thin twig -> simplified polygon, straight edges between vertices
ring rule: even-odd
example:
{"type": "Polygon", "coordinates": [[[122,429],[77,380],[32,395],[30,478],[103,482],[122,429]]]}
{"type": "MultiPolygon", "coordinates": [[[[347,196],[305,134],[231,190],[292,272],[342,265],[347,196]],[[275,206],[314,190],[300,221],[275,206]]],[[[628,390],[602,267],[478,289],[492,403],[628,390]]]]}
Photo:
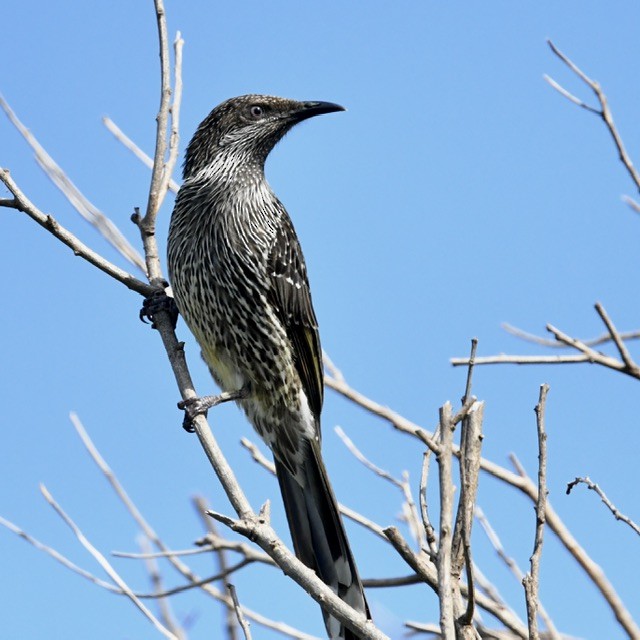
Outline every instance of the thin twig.
{"type": "Polygon", "coordinates": [[[262,509],[260,514],[251,513],[240,519],[230,517],[225,514],[209,511],[209,515],[234,531],[254,541],[271,556],[283,572],[297,583],[328,613],[336,617],[358,637],[364,640],[389,640],[385,634],[375,627],[373,623],[341,599],[318,577],[316,573],[290,552],[268,523],[266,510],[262,509]]]}
{"type": "Polygon", "coordinates": [[[637,201],[630,197],[626,195],[622,195],[622,199],[634,212],[639,213],[640,213],[640,205],[637,201]]]}
{"type": "Polygon", "coordinates": [[[585,477],[577,477],[567,485],[566,493],[568,496],[576,485],[583,483],[591,490],[595,492],[617,520],[626,523],[636,534],[640,535],[640,526],[620,511],[610,500],[601,488],[587,476],[585,477]]]}
{"type": "Polygon", "coordinates": [[[381,478],[387,481],[400,490],[404,498],[404,518],[411,532],[420,545],[424,544],[425,537],[423,528],[420,525],[420,521],[415,503],[411,491],[408,474],[407,471],[403,472],[403,479],[399,480],[387,471],[381,468],[368,459],[357,447],[340,426],[336,426],[334,429],[336,433],[353,456],[368,469],[381,478]]]}
{"type": "MultiPolygon", "coordinates": [[[[434,449],[429,446],[423,454],[423,458],[419,491],[419,497],[420,511],[425,534],[426,546],[423,550],[435,558],[437,554],[437,537],[429,516],[428,510],[427,491],[428,477],[431,458],[431,454],[434,449]]],[[[468,370],[464,396],[462,402],[464,407],[471,396],[473,369],[475,363],[478,340],[474,337],[471,342],[471,350],[468,362],[468,370]]],[[[438,425],[433,435],[433,441],[439,440],[439,433],[440,425],[438,425]]]]}
{"type": "MultiPolygon", "coordinates": [[[[568,551],[582,568],[596,587],[622,627],[630,637],[640,638],[640,629],[611,583],[598,565],[578,542],[548,501],[547,503],[546,517],[547,524],[568,551]]],[[[426,444],[432,450],[437,453],[439,449],[437,444],[433,439],[433,432],[430,432],[391,409],[369,398],[350,386],[346,380],[339,380],[326,375],[324,384],[373,415],[383,419],[396,430],[418,439],[426,444]]],[[[525,473],[519,475],[483,457],[479,463],[482,470],[499,480],[517,489],[535,503],[537,499],[537,486],[525,473]]],[[[459,450],[454,444],[453,451],[454,455],[459,456],[459,450]]],[[[476,357],[476,365],[480,363],[476,357]]]]}
{"type": "Polygon", "coordinates": [[[329,356],[327,352],[323,348],[322,352],[323,366],[327,370],[328,374],[335,378],[339,380],[344,380],[344,377],[342,373],[329,356]]]}
{"type": "MultiPolygon", "coordinates": [[[[145,565],[149,574],[160,611],[162,623],[180,640],[185,640],[186,636],[184,631],[176,620],[171,607],[171,602],[167,596],[163,595],[165,591],[158,563],[155,558],[147,557],[145,560],[145,565]]],[[[150,541],[143,535],[139,535],[139,543],[143,553],[149,553],[150,549],[150,541]]]]}
{"type": "Polygon", "coordinates": [[[619,360],[596,351],[586,345],[581,341],[568,335],[550,324],[546,327],[557,339],[574,348],[584,353],[589,359],[592,362],[600,364],[608,368],[622,372],[636,378],[640,376],[640,371],[634,370],[629,370],[623,362],[619,360]]]}
{"type": "Polygon", "coordinates": [[[427,546],[423,550],[430,555],[435,558],[437,551],[437,537],[429,516],[428,509],[427,490],[428,478],[430,463],[431,451],[428,447],[423,453],[423,457],[419,490],[419,498],[422,521],[425,532],[425,538],[427,546]]]}
{"type": "Polygon", "coordinates": [[[213,546],[208,545],[205,547],[193,549],[175,550],[162,551],[145,553],[135,552],[112,551],[111,556],[129,559],[166,558],[173,556],[174,557],[184,557],[194,555],[210,554],[211,552],[215,550],[213,546]]]}
{"type": "MultiPolygon", "coordinates": [[[[572,364],[589,363],[594,363],[593,359],[584,355],[533,356],[529,355],[511,355],[502,354],[493,356],[481,356],[476,358],[475,365],[509,364],[522,365],[572,364]]],[[[468,357],[454,357],[449,360],[452,366],[468,366],[468,357]]]]}
{"type": "MultiPolygon", "coordinates": [[[[385,534],[394,548],[417,575],[437,594],[439,589],[438,576],[437,570],[432,562],[426,560],[424,554],[417,555],[413,552],[396,527],[389,527],[385,529],[385,534]]],[[[519,638],[527,639],[527,627],[511,609],[481,594],[476,594],[476,604],[498,619],[519,638]]],[[[461,594],[467,598],[468,592],[465,584],[461,584],[461,594]]]]}
{"type": "MultiPolygon", "coordinates": [[[[518,582],[522,583],[524,574],[513,557],[509,556],[504,547],[497,533],[480,507],[476,504],[474,514],[498,556],[504,563],[518,582]]],[[[545,623],[549,636],[551,640],[558,640],[560,636],[550,616],[538,598],[538,613],[545,623]]],[[[501,596],[495,595],[501,600],[501,596]]]]}
{"type": "Polygon", "coordinates": [[[236,590],[234,585],[228,582],[226,586],[231,596],[232,600],[234,604],[234,609],[239,625],[243,632],[245,640],[251,640],[251,635],[249,622],[245,618],[237,596],[236,590]]]}
{"type": "MultiPolygon", "coordinates": [[[[226,637],[230,640],[238,640],[239,634],[239,629],[238,622],[239,616],[238,612],[240,608],[232,590],[227,582],[228,577],[230,574],[230,567],[227,555],[227,550],[219,545],[214,547],[219,571],[224,577],[221,577],[221,587],[225,589],[234,603],[234,609],[224,607],[225,625],[226,637]]],[[[197,514],[208,533],[206,539],[220,539],[215,521],[205,514],[209,509],[208,504],[203,496],[193,496],[192,503],[197,514]]]]}
{"type": "Polygon", "coordinates": [[[596,302],[595,308],[605,325],[630,375],[640,378],[640,369],[631,356],[629,351],[623,341],[613,322],[600,302],[596,302]]]}
{"type": "Polygon", "coordinates": [[[119,589],[109,582],[104,581],[88,571],[79,567],[55,549],[44,544],[22,529],[13,523],[0,516],[0,524],[30,544],[35,548],[45,553],[61,564],[66,568],[97,585],[113,592],[119,592],[119,589]]]}
{"type": "MultiPolygon", "coordinates": [[[[195,544],[203,544],[210,550],[224,550],[233,551],[239,553],[244,557],[252,561],[275,566],[273,559],[265,553],[242,541],[234,541],[225,539],[211,532],[210,532],[200,541],[196,541],[195,544]]],[[[208,509],[203,512],[205,515],[208,509]]]]}
{"type": "Polygon", "coordinates": [[[182,54],[184,42],[178,30],[174,43],[174,77],[173,100],[170,107],[171,123],[169,141],[169,155],[162,172],[162,180],[159,189],[160,200],[157,205],[159,209],[172,181],[172,175],[178,158],[179,148],[179,132],[180,110],[182,95],[182,54]]]}
{"type": "Polygon", "coordinates": [[[172,640],[179,640],[174,634],[163,626],[151,612],[135,595],[125,582],[119,575],[108,561],[90,542],[75,523],[53,498],[50,493],[42,483],[40,489],[45,499],[72,531],[78,540],[82,545],[94,558],[107,574],[120,588],[123,592],[163,636],[172,640]]]}
{"type": "Polygon", "coordinates": [[[423,583],[422,579],[418,576],[414,574],[410,574],[410,575],[398,577],[380,578],[373,578],[363,579],[362,582],[365,589],[374,588],[386,588],[404,586],[408,586],[423,583]]]}
{"type": "MultiPolygon", "coordinates": [[[[147,154],[122,131],[115,122],[105,115],[101,120],[105,126],[122,145],[131,152],[146,166],[151,170],[153,166],[153,159],[147,154]]],[[[173,193],[177,193],[180,186],[172,177],[169,182],[168,187],[173,193]]]]}
{"type": "MultiPolygon", "coordinates": [[[[504,355],[481,357],[475,359],[475,365],[498,364],[516,364],[520,365],[541,364],[564,364],[587,363],[598,364],[626,374],[640,380],[640,368],[632,360],[620,336],[599,303],[595,308],[609,329],[613,328],[616,337],[611,336],[619,351],[625,353],[627,360],[621,360],[594,350],[590,345],[579,339],[572,337],[549,323],[546,328],[555,338],[553,342],[579,351],[582,355],[538,356],[504,355]]],[[[453,366],[469,365],[469,358],[452,358],[450,361],[453,366]]],[[[591,344],[595,344],[592,340],[591,344]]]]}
{"type": "Polygon", "coordinates": [[[403,482],[394,477],[392,474],[378,466],[367,458],[359,449],[347,435],[341,426],[337,426],[333,429],[345,446],[354,457],[369,470],[379,477],[391,483],[392,485],[401,490],[403,489],[403,482]]]}
{"type": "Polygon", "coordinates": [[[640,190],[640,175],[635,168],[627,152],[621,137],[614,122],[612,113],[609,107],[607,98],[598,83],[590,78],[574,63],[553,44],[551,40],[547,40],[549,46],[555,55],[577,75],[594,93],[599,103],[599,109],[587,105],[564,89],[554,81],[546,77],[552,86],[566,97],[579,106],[599,116],[604,122],[614,142],[620,159],[637,188],[640,190]]]}
{"type": "Polygon", "coordinates": [[[538,458],[538,495],[536,503],[536,524],[534,546],[532,555],[530,559],[530,571],[523,579],[526,598],[527,615],[529,631],[531,640],[538,640],[539,636],[537,619],[539,592],[539,580],[540,560],[542,551],[544,528],[546,520],[546,504],[548,491],[546,479],[547,469],[547,448],[546,444],[547,436],[545,426],[545,414],[546,400],[549,388],[548,384],[542,384],[540,390],[539,401],[535,408],[537,428],[539,453],[538,458]]]}
{"type": "MultiPolygon", "coordinates": [[[[545,338],[525,331],[507,323],[502,323],[501,327],[509,333],[523,340],[544,346],[554,348],[566,348],[566,345],[558,340],[545,338]]],[[[581,340],[582,344],[592,347],[610,342],[612,339],[609,332],[595,338],[581,340]]],[[[620,338],[625,341],[630,340],[635,340],[640,338],[640,331],[631,331],[619,333],[620,338]]]]}
{"type": "MultiPolygon", "coordinates": [[[[163,0],[154,0],[159,44],[161,97],[159,109],[156,119],[156,138],[152,172],[147,205],[144,217],[134,214],[133,220],[139,227],[144,248],[144,254],[150,281],[154,284],[160,285],[163,280],[155,231],[158,212],[166,194],[173,167],[175,163],[174,150],[177,155],[177,129],[173,125],[169,132],[169,119],[173,107],[179,114],[179,103],[172,106],[171,101],[172,96],[168,38],[165,9],[163,0]],[[169,159],[166,160],[168,135],[170,137],[169,150],[169,159]]],[[[176,80],[181,76],[181,71],[176,67],[176,80]]],[[[176,55],[176,66],[181,60],[181,56],[176,55]]],[[[177,93],[174,97],[179,100],[181,94],[177,93]]]]}
{"type": "MultiPolygon", "coordinates": [[[[78,418],[75,414],[71,414],[71,420],[80,438],[93,460],[105,476],[114,491],[134,520],[143,532],[153,543],[159,549],[167,554],[167,558],[174,568],[192,584],[196,584],[208,595],[216,600],[224,603],[228,607],[233,607],[233,603],[228,595],[218,590],[210,584],[211,580],[202,578],[195,573],[177,557],[170,550],[147,521],[131,499],[111,469],[98,451],[78,418]]],[[[244,607],[244,614],[256,623],[296,640],[320,640],[315,636],[305,633],[283,622],[275,621],[259,613],[244,607]]]]}
{"type": "Polygon", "coordinates": [[[34,205],[22,191],[12,177],[7,169],[0,168],[0,179],[14,196],[12,201],[4,199],[5,203],[13,202],[12,207],[27,214],[31,218],[72,250],[76,256],[81,257],[91,264],[128,287],[144,296],[149,296],[155,291],[154,287],[136,278],[131,274],[116,266],[88,247],[69,231],[60,225],[54,217],[44,213],[34,205]]]}
{"type": "Polygon", "coordinates": [[[465,392],[462,400],[463,406],[471,396],[473,378],[473,374],[477,351],[478,342],[478,338],[473,338],[471,342],[471,350],[468,363],[467,380],[466,379],[465,392]]]}
{"type": "Polygon", "coordinates": [[[35,153],[36,161],[50,179],[82,217],[95,227],[104,238],[127,260],[145,273],[145,262],[137,250],[133,247],[111,219],[102,212],[83,194],[62,169],[53,159],[26,126],[22,123],[6,101],[0,95],[0,105],[12,123],[35,153]]]}

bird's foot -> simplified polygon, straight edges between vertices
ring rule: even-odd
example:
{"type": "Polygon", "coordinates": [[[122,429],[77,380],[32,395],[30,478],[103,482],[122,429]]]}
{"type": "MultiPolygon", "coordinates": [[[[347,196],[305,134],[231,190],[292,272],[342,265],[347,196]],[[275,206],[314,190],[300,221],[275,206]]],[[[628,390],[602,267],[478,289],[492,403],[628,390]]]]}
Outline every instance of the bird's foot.
{"type": "Polygon", "coordinates": [[[182,427],[188,432],[192,434],[195,430],[193,423],[194,419],[199,415],[206,415],[209,409],[223,403],[246,398],[249,394],[249,385],[246,385],[239,390],[228,392],[223,392],[215,396],[210,395],[183,400],[178,403],[178,408],[185,411],[182,427]]]}
{"type": "Polygon", "coordinates": [[[165,290],[159,289],[145,299],[139,314],[140,320],[146,323],[149,320],[153,329],[157,329],[156,320],[156,315],[160,312],[164,311],[168,313],[173,328],[175,330],[179,313],[175,302],[174,298],[168,295],[165,290]]]}

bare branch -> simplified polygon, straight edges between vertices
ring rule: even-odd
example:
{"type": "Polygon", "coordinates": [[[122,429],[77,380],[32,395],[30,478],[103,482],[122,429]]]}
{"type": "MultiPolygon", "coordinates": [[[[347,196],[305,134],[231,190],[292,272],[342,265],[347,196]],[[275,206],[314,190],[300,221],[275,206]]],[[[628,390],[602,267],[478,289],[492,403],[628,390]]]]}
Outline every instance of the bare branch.
{"type": "MultiPolygon", "coordinates": [[[[160,76],[161,91],[159,111],[156,118],[156,140],[150,189],[148,202],[144,218],[149,223],[153,223],[163,200],[164,196],[161,190],[165,172],[165,157],[167,149],[167,133],[170,113],[171,85],[168,36],[165,10],[163,0],[154,0],[158,33],[160,64],[160,76]]],[[[153,226],[150,231],[154,230],[153,226]]]]}
{"type": "Polygon", "coordinates": [[[13,202],[11,206],[25,213],[36,222],[71,249],[75,255],[81,257],[94,266],[131,289],[146,297],[150,295],[156,290],[152,286],[139,280],[129,273],[113,264],[88,247],[55,220],[53,216],[44,213],[31,202],[14,181],[7,169],[0,168],[0,179],[14,196],[14,201],[4,200],[4,203],[13,202]]]}
{"type": "Polygon", "coordinates": [[[478,338],[473,338],[471,344],[471,352],[469,357],[467,377],[465,388],[465,392],[462,401],[463,405],[470,399],[471,395],[472,388],[473,374],[476,357],[478,342],[478,338]]]}
{"type": "MultiPolygon", "coordinates": [[[[113,472],[104,460],[89,437],[76,415],[72,413],[72,421],[77,432],[92,458],[100,469],[127,510],[144,533],[153,543],[156,547],[167,554],[167,558],[174,568],[192,584],[198,584],[203,591],[216,600],[224,603],[228,607],[233,607],[233,603],[228,595],[219,591],[208,583],[212,580],[203,579],[195,573],[177,557],[170,550],[147,521],[128,495],[113,472]]],[[[297,640],[320,640],[315,636],[304,633],[285,623],[275,621],[257,612],[244,607],[244,616],[265,627],[297,640]]]]}
{"type": "Polygon", "coordinates": [[[431,522],[428,511],[427,490],[428,476],[430,464],[431,450],[428,448],[423,454],[423,458],[419,491],[419,496],[421,515],[424,528],[427,547],[423,550],[434,558],[437,553],[437,539],[434,528],[431,522]]]}
{"type": "Polygon", "coordinates": [[[525,590],[529,632],[531,640],[538,640],[539,636],[537,620],[539,589],[539,568],[543,542],[543,535],[546,518],[546,503],[548,491],[546,481],[547,459],[545,420],[545,413],[546,399],[549,388],[548,384],[542,384],[540,390],[539,401],[535,408],[537,420],[537,426],[539,453],[538,476],[538,495],[536,503],[536,525],[534,547],[533,553],[530,559],[531,571],[522,579],[525,590]]]}
{"type": "Polygon", "coordinates": [[[381,468],[369,460],[357,447],[340,426],[336,426],[334,429],[335,432],[352,455],[369,470],[379,477],[391,483],[392,485],[401,490],[403,489],[403,482],[396,478],[387,471],[381,468]]]}
{"type": "Polygon", "coordinates": [[[440,605],[440,624],[443,640],[455,640],[451,555],[452,547],[452,534],[453,496],[454,490],[451,467],[452,463],[453,436],[454,428],[451,419],[451,405],[447,402],[440,410],[440,452],[438,456],[440,508],[440,517],[439,538],[437,558],[438,586],[438,594],[440,605]]]}
{"type": "Polygon", "coordinates": [[[543,73],[543,78],[550,86],[556,90],[562,95],[575,104],[588,111],[597,115],[601,115],[601,112],[597,109],[588,105],[583,101],[565,89],[549,76],[543,73]]]}
{"type": "Polygon", "coordinates": [[[599,302],[595,304],[595,309],[603,321],[625,365],[627,372],[630,375],[634,377],[640,378],[640,369],[631,356],[612,320],[611,320],[603,306],[599,302]]]}
{"type": "Polygon", "coordinates": [[[344,380],[344,377],[342,373],[329,356],[327,352],[323,348],[322,352],[323,366],[332,377],[340,380],[344,380]]]}
{"type": "MultiPolygon", "coordinates": [[[[501,327],[509,333],[523,340],[544,346],[554,348],[566,348],[566,345],[558,340],[545,338],[525,331],[506,323],[502,323],[501,327]]],[[[598,346],[610,342],[612,339],[609,332],[595,338],[581,340],[582,343],[590,347],[598,346]]],[[[619,334],[622,340],[634,340],[640,338],[640,331],[631,331],[629,332],[623,332],[619,334]]]]}
{"type": "Polygon", "coordinates": [[[588,477],[577,477],[567,485],[566,494],[569,495],[574,487],[581,483],[586,485],[591,490],[595,492],[601,499],[601,500],[610,511],[616,519],[625,523],[629,526],[640,536],[640,527],[632,520],[627,516],[621,513],[617,507],[611,502],[602,489],[588,477]]]}
{"type": "MultiPolygon", "coordinates": [[[[522,583],[524,574],[513,557],[508,555],[497,533],[488,520],[482,509],[476,504],[475,511],[475,516],[485,532],[491,544],[494,548],[498,556],[508,568],[518,582],[522,583]]],[[[554,640],[560,637],[560,636],[551,618],[538,598],[538,611],[548,630],[549,637],[554,640]]]]}
{"type": "Polygon", "coordinates": [[[590,362],[596,363],[601,365],[637,378],[640,377],[640,372],[637,368],[633,369],[629,369],[624,362],[612,357],[596,351],[589,347],[579,340],[568,335],[550,324],[546,327],[558,340],[575,349],[584,353],[590,362]]]}
{"type": "Polygon", "coordinates": [[[422,579],[418,576],[414,574],[411,574],[406,576],[385,578],[371,578],[362,580],[363,585],[366,589],[371,588],[384,588],[404,586],[408,586],[423,583],[422,579]]]}
{"type": "MultiPolygon", "coordinates": [[[[484,403],[478,401],[462,422],[460,470],[461,489],[456,518],[452,546],[452,576],[459,582],[462,566],[466,566],[468,592],[467,608],[463,615],[457,615],[457,625],[470,627],[474,616],[474,593],[473,566],[471,560],[471,536],[474,507],[477,496],[481,455],[484,403]]],[[[470,394],[470,386],[468,382],[466,394],[470,394]]]]}
{"type": "Polygon", "coordinates": [[[163,0],[154,0],[158,32],[161,80],[161,95],[159,111],[156,120],[156,140],[151,181],[145,215],[141,217],[136,213],[132,219],[140,229],[149,279],[154,284],[160,285],[163,280],[155,232],[157,215],[167,192],[169,183],[177,157],[178,147],[178,123],[181,93],[181,85],[182,39],[178,33],[175,45],[175,89],[173,105],[171,101],[172,93],[170,71],[169,48],[165,10],[163,0]],[[169,131],[169,120],[170,114],[172,123],[169,131]],[[166,160],[168,147],[169,155],[166,160]],[[166,143],[169,135],[169,144],[166,143]]]}
{"type": "Polygon", "coordinates": [[[287,549],[263,516],[250,513],[246,516],[239,519],[235,519],[223,514],[209,511],[208,514],[234,531],[254,541],[266,552],[271,556],[283,572],[297,583],[329,613],[337,618],[364,640],[388,640],[387,636],[375,627],[373,623],[342,600],[323,582],[319,579],[316,573],[305,565],[287,549]]]}
{"type": "MultiPolygon", "coordinates": [[[[225,539],[211,532],[201,541],[196,541],[196,544],[201,544],[205,545],[211,550],[227,550],[236,552],[253,561],[275,566],[274,561],[266,554],[256,549],[252,546],[240,541],[233,541],[225,539]]],[[[206,514],[208,510],[204,510],[203,514],[206,514]]]]}
{"type": "Polygon", "coordinates": [[[622,199],[634,212],[639,213],[640,213],[640,203],[628,196],[624,195],[623,194],[622,199]]]}
{"type": "Polygon", "coordinates": [[[179,31],[174,41],[174,53],[175,57],[174,72],[174,81],[173,100],[170,108],[171,120],[171,124],[169,142],[169,156],[163,168],[162,179],[159,190],[160,198],[157,207],[159,209],[172,181],[172,175],[178,158],[179,150],[179,129],[180,109],[182,97],[182,54],[184,42],[179,31]]]}
{"type": "Polygon", "coordinates": [[[234,610],[237,617],[238,622],[244,634],[245,640],[251,640],[250,624],[249,623],[244,616],[237,595],[236,590],[234,585],[229,582],[226,586],[231,596],[234,606],[234,610]]]}
{"type": "MultiPolygon", "coordinates": [[[[180,626],[172,612],[171,605],[168,597],[164,593],[163,583],[158,564],[154,558],[148,557],[144,561],[151,580],[160,610],[162,622],[175,636],[181,640],[185,640],[186,636],[184,631],[180,626]]],[[[150,550],[150,541],[143,535],[139,535],[139,542],[143,552],[148,554],[150,550]]]]}
{"type": "Polygon", "coordinates": [[[86,198],[57,163],[53,159],[35,137],[20,120],[2,96],[0,96],[0,106],[4,111],[11,122],[34,151],[36,160],[45,173],[83,218],[96,228],[105,239],[127,260],[145,273],[145,263],[141,255],[129,242],[112,220],[111,220],[86,198]]]}
{"type": "Polygon", "coordinates": [[[216,548],[206,543],[202,543],[207,545],[206,547],[193,549],[175,550],[152,552],[145,553],[135,552],[113,551],[111,553],[114,557],[118,557],[128,559],[166,558],[171,557],[182,557],[194,555],[210,554],[216,548]]]}
{"type": "Polygon", "coordinates": [[[176,636],[162,625],[149,610],[135,595],[103,555],[92,545],[72,519],[69,517],[53,498],[45,486],[41,484],[40,489],[47,502],[53,507],[56,512],[73,532],[77,539],[82,545],[94,558],[107,574],[120,588],[123,592],[163,636],[172,640],[179,640],[176,636]]]}
{"type": "MultiPolygon", "coordinates": [[[[438,573],[432,562],[428,561],[423,554],[418,555],[413,552],[396,527],[389,527],[385,529],[385,534],[392,545],[403,559],[420,578],[425,583],[437,594],[438,590],[438,573]]],[[[527,639],[527,628],[514,612],[502,604],[491,599],[481,594],[476,594],[476,604],[488,612],[501,622],[519,638],[527,639]]],[[[461,592],[464,597],[468,596],[467,586],[461,583],[461,592]]]]}
{"type": "MultiPolygon", "coordinates": [[[[146,166],[151,170],[153,167],[153,160],[135,143],[121,130],[115,122],[105,115],[102,119],[104,125],[123,146],[131,152],[146,166]]],[[[168,186],[169,190],[176,194],[179,189],[179,185],[174,179],[170,179],[168,186]]]]}
{"type": "MultiPolygon", "coordinates": [[[[501,355],[476,358],[474,364],[517,364],[521,365],[540,364],[564,364],[587,363],[598,364],[626,374],[640,380],[640,368],[633,360],[624,342],[625,339],[638,338],[640,332],[630,332],[623,334],[617,331],[613,323],[600,303],[596,303],[595,308],[608,330],[608,335],[587,341],[572,337],[550,324],[547,325],[547,330],[552,333],[555,339],[547,340],[506,325],[506,330],[526,340],[547,346],[570,348],[580,352],[580,355],[542,356],[501,355]],[[618,359],[595,350],[592,347],[609,341],[614,342],[622,359],[618,359]]],[[[453,366],[469,365],[469,358],[453,358],[450,361],[453,366]]]]}
{"type": "Polygon", "coordinates": [[[614,142],[620,159],[634,183],[636,187],[640,190],[640,175],[635,168],[628,154],[614,122],[612,114],[608,104],[607,98],[598,83],[590,78],[548,39],[548,44],[555,55],[566,65],[593,91],[599,103],[600,109],[590,107],[565,90],[549,78],[550,83],[566,97],[576,104],[599,116],[604,122],[614,142]]]}
{"type": "MultiPolygon", "coordinates": [[[[587,574],[601,594],[625,632],[632,637],[640,637],[640,630],[614,588],[600,567],[579,544],[549,502],[547,502],[546,517],[547,524],[565,547],[587,574]]],[[[385,420],[395,429],[418,439],[435,452],[439,452],[438,445],[433,439],[433,433],[426,430],[391,409],[376,402],[354,389],[344,380],[340,381],[325,374],[325,384],[370,413],[385,420]]],[[[483,457],[480,462],[481,469],[501,481],[517,489],[535,503],[537,499],[537,487],[526,474],[517,475],[505,468],[483,457]]],[[[459,450],[454,444],[453,455],[460,456],[459,450]]],[[[476,358],[476,365],[480,360],[476,358]]]]}
{"type": "MultiPolygon", "coordinates": [[[[230,576],[230,567],[227,555],[227,549],[220,545],[215,546],[211,543],[210,547],[215,550],[219,571],[224,577],[221,578],[221,587],[225,589],[231,598],[234,604],[234,609],[224,606],[226,637],[230,640],[238,640],[239,634],[239,620],[242,615],[235,592],[226,581],[229,574],[230,576]]],[[[208,532],[207,539],[212,540],[219,539],[217,527],[213,519],[207,516],[206,512],[209,508],[203,496],[193,496],[192,503],[204,527],[208,532]]],[[[272,562],[270,558],[266,557],[272,562]]]]}
{"type": "Polygon", "coordinates": [[[100,579],[91,573],[79,567],[52,547],[47,546],[13,523],[0,516],[0,524],[17,535],[37,549],[45,553],[61,564],[66,568],[99,586],[110,591],[116,592],[119,590],[113,584],[100,579]]]}
{"type": "MultiPolygon", "coordinates": [[[[439,433],[440,425],[438,425],[434,431],[433,438],[424,440],[428,447],[423,456],[419,493],[420,510],[426,538],[427,547],[425,551],[435,558],[437,550],[435,529],[431,523],[428,512],[427,495],[427,486],[429,469],[432,451],[439,451],[436,441],[439,439],[439,433]]],[[[473,369],[475,363],[478,340],[473,338],[471,344],[471,350],[468,363],[468,368],[467,379],[465,387],[465,394],[462,401],[464,410],[466,405],[472,402],[471,396],[473,369]]],[[[426,434],[423,433],[423,439],[426,434]]]]}
{"type": "Polygon", "coordinates": [[[416,540],[422,545],[425,538],[411,490],[408,473],[403,471],[403,479],[399,480],[393,476],[387,471],[379,467],[369,460],[356,446],[340,426],[336,426],[334,430],[354,457],[377,476],[389,482],[401,491],[404,497],[403,516],[411,532],[416,540]]]}
{"type": "MultiPolygon", "coordinates": [[[[509,364],[523,365],[554,364],[565,364],[594,363],[593,359],[585,355],[538,356],[520,355],[506,355],[503,354],[494,356],[477,357],[474,365],[509,364]]],[[[454,366],[468,366],[468,358],[464,357],[455,357],[450,359],[450,363],[454,366]]]]}

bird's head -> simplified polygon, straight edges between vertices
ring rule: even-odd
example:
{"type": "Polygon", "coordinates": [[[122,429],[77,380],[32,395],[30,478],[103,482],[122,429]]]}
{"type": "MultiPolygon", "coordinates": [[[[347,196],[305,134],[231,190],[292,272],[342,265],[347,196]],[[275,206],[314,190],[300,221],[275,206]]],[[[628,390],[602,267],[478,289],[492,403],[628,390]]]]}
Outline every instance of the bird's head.
{"type": "Polygon", "coordinates": [[[268,154],[282,137],[295,125],[304,120],[317,115],[344,110],[342,106],[330,102],[310,101],[301,102],[272,96],[254,95],[246,95],[227,100],[214,108],[198,128],[187,148],[183,175],[185,179],[206,168],[221,156],[239,161],[263,164],[268,154]]]}

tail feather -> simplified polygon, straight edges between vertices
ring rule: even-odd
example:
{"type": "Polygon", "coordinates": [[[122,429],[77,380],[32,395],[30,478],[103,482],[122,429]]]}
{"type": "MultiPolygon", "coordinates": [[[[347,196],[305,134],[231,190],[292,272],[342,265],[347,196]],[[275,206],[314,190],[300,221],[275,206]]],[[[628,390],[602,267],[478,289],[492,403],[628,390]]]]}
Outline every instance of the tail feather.
{"type": "MultiPolygon", "coordinates": [[[[319,446],[312,441],[302,467],[296,477],[279,461],[275,459],[276,473],[280,486],[296,555],[305,565],[314,570],[323,581],[346,603],[370,618],[369,610],[357,569],[346,535],[335,498],[322,461],[319,446]]],[[[330,640],[359,640],[357,635],[342,625],[337,619],[323,611],[325,624],[330,640]]]]}

